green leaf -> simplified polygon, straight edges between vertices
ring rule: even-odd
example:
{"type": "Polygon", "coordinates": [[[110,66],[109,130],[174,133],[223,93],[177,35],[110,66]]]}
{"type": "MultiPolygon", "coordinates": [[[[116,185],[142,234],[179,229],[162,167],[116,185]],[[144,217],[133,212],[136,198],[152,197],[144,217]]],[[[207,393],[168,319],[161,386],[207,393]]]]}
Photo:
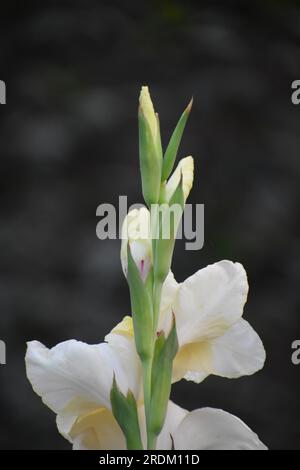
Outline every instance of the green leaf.
{"type": "Polygon", "coordinates": [[[154,141],[150,127],[145,117],[141,108],[140,107],[138,116],[139,126],[139,144],[140,166],[143,196],[145,201],[150,209],[151,204],[155,204],[158,202],[160,189],[162,165],[162,153],[160,139],[160,135],[156,136],[156,141],[154,141]]]}
{"type": "Polygon", "coordinates": [[[173,361],[178,350],[178,341],[174,316],[170,333],[166,339],[164,333],[161,333],[156,340],[152,370],[152,389],[151,400],[150,429],[155,435],[159,434],[163,426],[167,410],[171,387],[172,377],[173,361]]]}
{"type": "Polygon", "coordinates": [[[129,243],[127,248],[128,256],[128,273],[127,278],[129,286],[130,292],[132,312],[135,339],[137,351],[142,361],[149,359],[151,357],[152,349],[152,322],[153,310],[151,298],[149,290],[146,285],[142,280],[136,264],[132,256],[129,243]]]}
{"type": "Polygon", "coordinates": [[[176,127],[171,137],[164,156],[163,162],[162,177],[162,181],[167,180],[171,173],[173,169],[179,147],[185,126],[191,110],[193,102],[192,98],[187,107],[184,111],[180,118],[176,127]]]}
{"type": "Polygon", "coordinates": [[[124,434],[128,450],[142,450],[143,448],[140,431],[138,417],[137,407],[135,398],[132,392],[129,390],[126,396],[120,391],[114,377],[110,395],[113,414],[124,434]]]}

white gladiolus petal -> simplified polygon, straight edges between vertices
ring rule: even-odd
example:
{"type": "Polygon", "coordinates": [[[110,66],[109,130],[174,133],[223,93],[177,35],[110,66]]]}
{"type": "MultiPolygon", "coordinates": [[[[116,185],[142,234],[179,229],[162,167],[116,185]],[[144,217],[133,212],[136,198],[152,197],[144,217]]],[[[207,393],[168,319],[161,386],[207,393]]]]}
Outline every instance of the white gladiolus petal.
{"type": "Polygon", "coordinates": [[[112,384],[113,373],[112,361],[115,359],[110,355],[111,350],[110,346],[105,344],[95,345],[91,346],[75,340],[71,340],[59,344],[51,349],[47,348],[39,342],[35,341],[28,343],[28,348],[26,356],[26,363],[27,375],[36,393],[40,395],[45,403],[56,413],[64,409],[73,399],[78,397],[87,402],[94,402],[101,406],[109,406],[109,384],[112,384]]]}
{"type": "Polygon", "coordinates": [[[75,435],[82,434],[83,424],[78,432],[78,422],[86,423],[100,412],[102,417],[109,416],[111,406],[110,401],[110,394],[114,373],[120,390],[125,394],[130,390],[137,396],[140,391],[140,368],[132,339],[122,336],[115,336],[111,344],[104,343],[97,345],[88,345],[78,341],[72,340],[61,343],[50,350],[37,341],[29,342],[25,360],[26,364],[27,376],[30,381],[35,392],[40,395],[44,403],[57,414],[57,426],[62,435],[72,442],[75,435]]]}
{"type": "Polygon", "coordinates": [[[229,378],[236,378],[241,376],[253,374],[263,368],[266,356],[264,347],[260,338],[246,320],[240,319],[237,323],[232,326],[221,336],[211,341],[212,359],[212,368],[210,373],[229,378]]]}
{"type": "MultiPolygon", "coordinates": [[[[198,383],[202,382],[208,375],[212,374],[230,378],[234,378],[255,373],[263,367],[265,359],[265,352],[260,338],[248,323],[241,318],[248,290],[246,273],[240,264],[227,261],[222,261],[201,270],[189,278],[182,285],[177,283],[171,271],[168,276],[163,287],[158,331],[163,330],[168,334],[174,312],[180,348],[174,360],[172,381],[175,382],[183,378],[198,383]]],[[[134,336],[131,317],[126,317],[112,332],[112,336],[116,335],[134,336]]]]}
{"type": "Polygon", "coordinates": [[[174,361],[173,378],[174,382],[183,378],[199,383],[211,374],[229,378],[237,378],[245,375],[249,375],[253,374],[262,368],[264,364],[266,355],[263,345],[259,337],[247,321],[241,319],[232,326],[221,336],[207,341],[197,342],[188,344],[181,347],[174,361]]]}
{"type": "Polygon", "coordinates": [[[168,311],[172,310],[172,306],[174,302],[179,286],[179,285],[175,279],[173,274],[172,271],[170,271],[163,285],[162,291],[161,304],[160,308],[161,314],[166,311],[168,311]]]}
{"type": "Polygon", "coordinates": [[[164,330],[167,335],[169,331],[172,323],[172,317],[173,307],[180,284],[178,284],[173,275],[172,271],[170,271],[163,285],[162,292],[159,318],[158,325],[158,331],[164,330]]]}
{"type": "Polygon", "coordinates": [[[104,409],[100,409],[79,419],[73,427],[71,432],[71,436],[73,443],[73,450],[126,450],[126,441],[122,431],[112,414],[111,410],[104,409]]]}
{"type": "Polygon", "coordinates": [[[185,280],[180,286],[173,308],[175,314],[179,344],[181,345],[214,338],[220,336],[243,315],[243,308],[247,298],[248,290],[248,285],[246,273],[242,265],[225,260],[206,267],[185,280]]]}
{"type": "Polygon", "coordinates": [[[191,411],[182,421],[173,435],[175,450],[267,450],[266,446],[261,442],[256,434],[244,423],[238,418],[224,411],[210,408],[205,408],[191,411]]]}

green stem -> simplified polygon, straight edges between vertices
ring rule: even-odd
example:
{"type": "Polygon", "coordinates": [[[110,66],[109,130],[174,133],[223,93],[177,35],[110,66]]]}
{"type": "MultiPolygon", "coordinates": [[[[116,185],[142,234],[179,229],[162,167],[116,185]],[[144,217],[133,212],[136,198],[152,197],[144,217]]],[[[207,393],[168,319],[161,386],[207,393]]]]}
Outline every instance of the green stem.
{"type": "Polygon", "coordinates": [[[147,439],[147,449],[153,448],[153,439],[149,428],[150,426],[151,401],[151,379],[152,367],[153,353],[150,358],[143,361],[142,364],[143,379],[144,401],[145,415],[146,419],[147,439]]]}
{"type": "Polygon", "coordinates": [[[143,370],[144,399],[147,433],[147,450],[155,450],[157,438],[157,436],[150,428],[151,399],[152,395],[152,386],[151,382],[152,376],[152,367],[154,351],[154,347],[156,336],[156,332],[157,326],[160,307],[162,284],[160,283],[154,282],[153,291],[153,345],[151,357],[143,362],[142,366],[143,370]]]}
{"type": "Polygon", "coordinates": [[[145,415],[146,419],[147,439],[147,450],[154,450],[156,445],[157,435],[151,431],[150,426],[151,401],[152,393],[152,367],[157,326],[160,308],[162,285],[162,283],[158,282],[154,282],[153,291],[153,316],[152,351],[150,357],[142,361],[143,380],[144,398],[145,415]]]}
{"type": "Polygon", "coordinates": [[[154,433],[150,432],[148,433],[147,444],[147,450],[154,450],[156,449],[156,445],[157,437],[154,433]]]}
{"type": "Polygon", "coordinates": [[[155,280],[154,282],[153,295],[153,320],[154,338],[155,336],[159,318],[160,307],[161,299],[162,288],[163,284],[159,281],[155,280]]]}
{"type": "MultiPolygon", "coordinates": [[[[147,434],[147,450],[155,450],[157,438],[157,435],[151,430],[150,425],[151,402],[152,394],[152,367],[157,326],[158,322],[160,307],[162,287],[162,282],[155,280],[153,282],[152,296],[153,310],[153,320],[152,343],[152,349],[150,357],[142,361],[143,380],[144,396],[144,403],[147,434]]],[[[153,259],[155,259],[156,251],[156,233],[158,221],[157,218],[157,214],[154,212],[152,221],[154,230],[155,231],[151,233],[155,235],[152,242],[153,259]]],[[[161,185],[160,197],[162,200],[164,192],[164,184],[161,185]]]]}

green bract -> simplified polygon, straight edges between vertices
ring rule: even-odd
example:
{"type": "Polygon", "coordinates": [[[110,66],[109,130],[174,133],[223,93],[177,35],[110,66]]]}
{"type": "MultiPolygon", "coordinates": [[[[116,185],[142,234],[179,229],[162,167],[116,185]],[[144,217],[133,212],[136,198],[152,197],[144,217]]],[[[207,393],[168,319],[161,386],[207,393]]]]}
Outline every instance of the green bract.
{"type": "Polygon", "coordinates": [[[136,401],[132,392],[129,390],[126,397],[119,389],[116,382],[115,378],[114,376],[113,384],[110,395],[111,404],[113,413],[116,420],[120,426],[126,438],[127,449],[143,449],[140,432],[139,425],[137,408],[136,401]]]}
{"type": "Polygon", "coordinates": [[[162,429],[166,414],[170,394],[172,377],[172,371],[173,361],[178,350],[178,342],[175,321],[173,318],[173,324],[170,333],[166,339],[164,332],[159,333],[155,343],[154,357],[153,358],[151,380],[152,378],[151,395],[151,400],[150,431],[156,436],[158,436],[162,429]]]}
{"type": "Polygon", "coordinates": [[[164,156],[163,166],[162,173],[162,182],[168,179],[173,169],[175,162],[178,150],[184,130],[185,126],[191,110],[193,102],[193,99],[191,99],[190,103],[184,111],[180,118],[176,127],[171,137],[164,156]]]}

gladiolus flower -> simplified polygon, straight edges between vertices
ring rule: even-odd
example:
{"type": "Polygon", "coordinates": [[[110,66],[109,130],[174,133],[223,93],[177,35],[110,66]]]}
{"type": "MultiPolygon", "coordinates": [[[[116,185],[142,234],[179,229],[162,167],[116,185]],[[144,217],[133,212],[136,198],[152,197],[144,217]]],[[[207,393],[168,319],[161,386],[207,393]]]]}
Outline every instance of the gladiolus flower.
{"type": "Polygon", "coordinates": [[[136,398],[139,396],[141,387],[140,380],[140,366],[133,343],[126,338],[119,337],[113,344],[102,343],[95,345],[89,345],[78,341],[72,340],[61,343],[50,350],[37,341],[29,342],[25,360],[27,375],[35,392],[40,396],[45,404],[57,414],[56,421],[59,432],[73,444],[73,449],[126,449],[124,436],[112,413],[110,399],[110,394],[114,373],[119,388],[125,395],[130,388],[136,398]]]}
{"type": "MultiPolygon", "coordinates": [[[[229,378],[235,378],[245,375],[251,375],[263,367],[265,360],[265,350],[259,337],[246,320],[242,319],[244,305],[247,299],[248,287],[246,272],[241,264],[228,261],[221,261],[200,270],[180,284],[176,282],[171,271],[164,284],[163,289],[158,330],[169,330],[173,313],[175,317],[179,348],[173,364],[173,383],[183,378],[199,383],[211,374],[229,378]]],[[[129,328],[130,316],[114,328],[113,334],[129,336],[133,334],[133,327],[129,328]]]]}
{"type": "MultiPolygon", "coordinates": [[[[141,391],[140,374],[140,365],[132,341],[125,337],[113,335],[110,339],[110,344],[89,345],[78,341],[72,340],[61,343],[50,350],[37,341],[29,342],[26,357],[27,375],[35,391],[49,408],[55,412],[58,430],[73,446],[73,450],[126,450],[125,438],[111,411],[110,392],[114,374],[121,390],[126,394],[128,390],[132,390],[137,400],[142,439],[145,447],[146,443],[145,417],[141,391]]],[[[171,449],[174,442],[175,449],[255,449],[260,450],[265,448],[258,438],[242,421],[223,411],[203,408],[190,413],[169,401],[165,423],[157,442],[157,449],[171,449]]]]}

